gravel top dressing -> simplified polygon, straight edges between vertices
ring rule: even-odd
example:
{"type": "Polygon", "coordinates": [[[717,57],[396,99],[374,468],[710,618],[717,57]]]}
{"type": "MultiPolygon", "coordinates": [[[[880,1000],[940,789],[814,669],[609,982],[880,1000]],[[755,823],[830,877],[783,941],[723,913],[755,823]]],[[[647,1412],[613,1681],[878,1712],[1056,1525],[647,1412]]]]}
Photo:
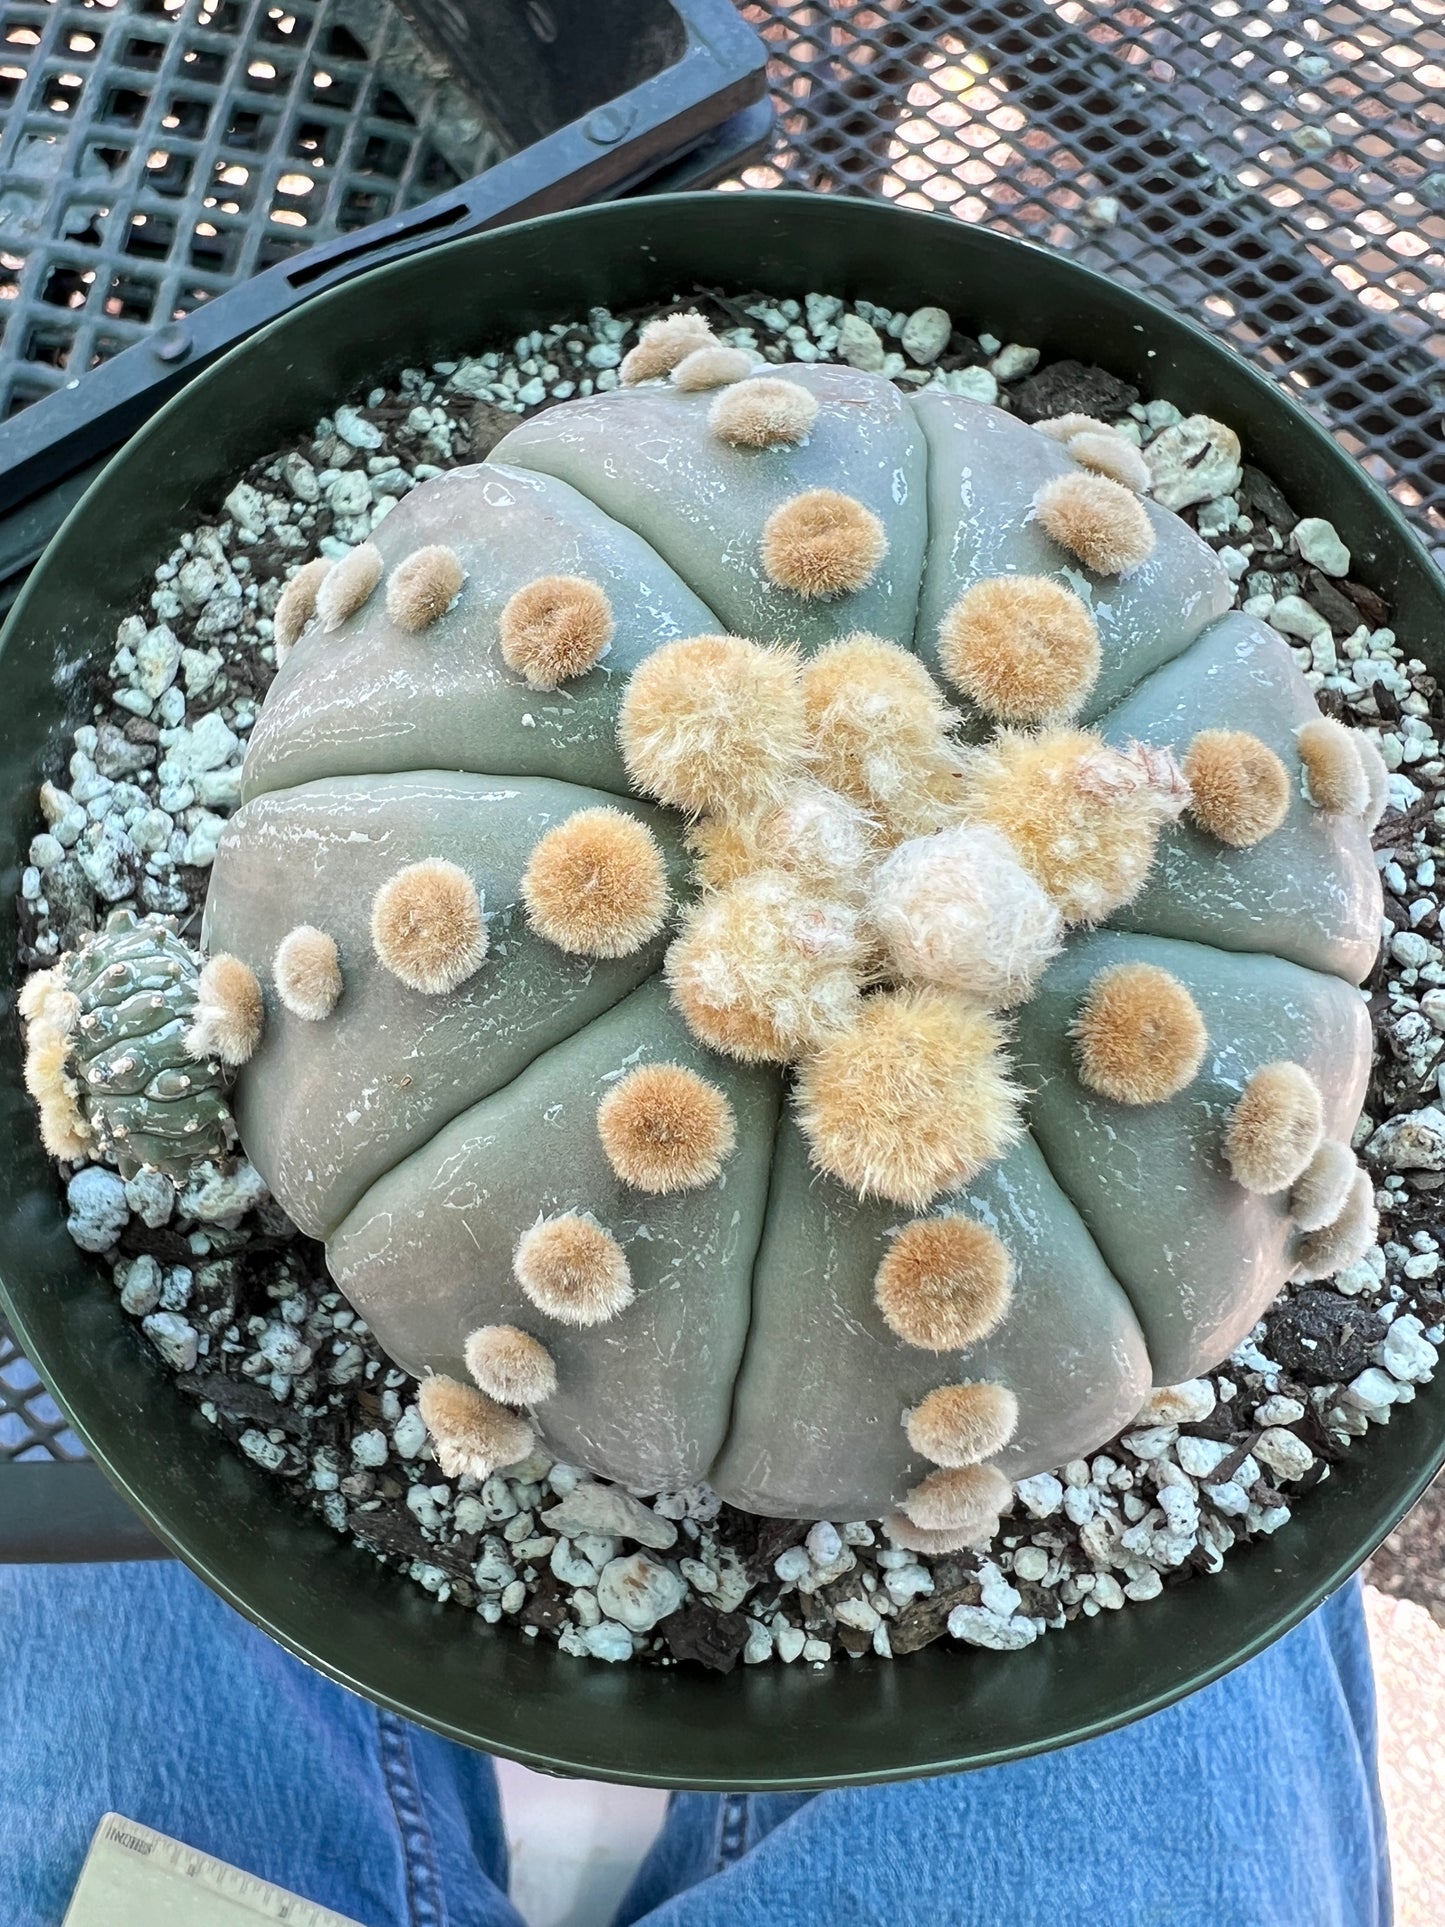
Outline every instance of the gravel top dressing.
{"type": "MultiPolygon", "coordinates": [[[[66,1166],[70,1235],[109,1266],[123,1306],[206,1418],[327,1522],[443,1600],[595,1659],[734,1665],[904,1655],[940,1637],[1010,1651],[1073,1619],[1152,1600],[1167,1586],[1217,1571],[1236,1543],[1278,1531],[1336,1461],[1434,1375],[1443,1328],[1437,1197],[1445,1178],[1445,969],[1439,937],[1436,855],[1445,836],[1441,695],[1327,521],[1299,518],[1222,425],[1072,361],[1041,366],[1034,348],[961,334],[937,307],[907,315],[819,294],[780,303],[684,290],[726,340],[776,362],[840,360],[914,386],[932,383],[1035,421],[1074,411],[1107,420],[1146,452],[1154,500],[1181,513],[1219,553],[1243,607],[1287,638],[1325,713],[1371,734],[1391,771],[1391,803],[1375,835],[1387,917],[1381,956],[1365,988],[1380,1049],[1355,1142],[1376,1183],[1382,1242],[1333,1280],[1289,1287],[1223,1368],[1157,1392],[1127,1431],[1094,1456],[1024,1480],[994,1542],[980,1551],[931,1558],[891,1547],[872,1523],[766,1520],[725,1506],[706,1487],[637,1496],[540,1455],[484,1481],[440,1479],[409,1377],[390,1363],[326,1276],[321,1247],[296,1233],[249,1164],[204,1170],[180,1194],[158,1173],[125,1182],[103,1165],[66,1166]]],[[[92,719],[75,731],[69,765],[43,784],[20,904],[20,965],[49,966],[119,905],[167,916],[194,941],[218,839],[238,796],[246,742],[275,666],[271,618],[288,575],[313,554],[340,559],[418,483],[483,457],[520,414],[617,385],[617,367],[647,317],[596,310],[477,357],[413,371],[349,404],[234,483],[220,517],[181,533],[145,605],[121,623],[111,656],[94,664],[92,719]]]]}

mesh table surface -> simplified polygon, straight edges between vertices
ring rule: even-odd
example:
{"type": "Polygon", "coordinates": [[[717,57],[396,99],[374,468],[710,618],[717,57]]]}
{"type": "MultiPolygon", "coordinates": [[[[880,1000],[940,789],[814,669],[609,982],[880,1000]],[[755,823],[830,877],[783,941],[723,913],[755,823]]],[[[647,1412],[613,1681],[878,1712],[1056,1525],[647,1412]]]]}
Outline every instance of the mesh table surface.
{"type": "Polygon", "coordinates": [[[780,134],[770,161],[747,172],[746,183],[876,195],[1032,239],[1153,294],[1213,328],[1286,382],[1392,492],[1445,560],[1445,0],[1154,0],[1138,6],[1107,0],[836,0],[832,6],[761,0],[740,9],[769,41],[780,134]]]}
{"type": "MultiPolygon", "coordinates": [[[[1020,234],[1152,292],[1210,325],[1288,383],[1406,507],[1445,561],[1445,0],[1158,0],[1124,7],[1111,0],[835,0],[745,0],[739,10],[768,40],[779,130],[771,156],[745,174],[746,183],[876,195],[1020,234]]],[[[0,16],[0,85],[13,90],[0,145],[0,300],[17,300],[30,334],[0,342],[0,405],[11,409],[184,305],[206,275],[234,278],[311,241],[437,191],[456,175],[437,147],[425,90],[445,83],[414,67],[409,107],[378,70],[401,27],[386,10],[370,14],[377,61],[335,0],[270,8],[261,0],[126,0],[117,5],[11,0],[0,16]],[[86,40],[103,29],[152,49],[113,76],[109,106],[86,98],[86,40]],[[68,114],[72,178],[58,174],[49,134],[68,114]],[[111,202],[123,212],[92,240],[85,210],[111,202]],[[296,180],[321,148],[333,169],[302,193],[296,180]],[[316,86],[317,73],[345,81],[344,96],[316,86]],[[184,110],[191,94],[211,101],[210,117],[184,110]],[[217,230],[196,256],[196,222],[217,230]],[[147,257],[151,218],[167,224],[147,257]],[[91,153],[111,184],[85,175],[91,153]],[[34,189],[15,176],[29,153],[34,189]],[[305,229],[282,217],[305,209],[305,229]]],[[[28,1367],[0,1331],[0,1459],[70,1456],[78,1449],[28,1367]]],[[[487,159],[485,130],[460,126],[479,166],[487,159]]]]}

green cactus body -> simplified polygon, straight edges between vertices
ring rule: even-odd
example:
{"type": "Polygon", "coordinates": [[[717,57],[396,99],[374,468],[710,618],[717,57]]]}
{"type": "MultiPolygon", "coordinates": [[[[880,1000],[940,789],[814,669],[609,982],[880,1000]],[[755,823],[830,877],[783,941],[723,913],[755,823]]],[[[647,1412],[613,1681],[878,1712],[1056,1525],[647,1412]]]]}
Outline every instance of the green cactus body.
{"type": "MultiPolygon", "coordinates": [[[[548,1346],[557,1388],[534,1415],[545,1444],[572,1462],[649,1490],[709,1477],[725,1497],[764,1513],[873,1518],[901,1505],[930,1468],[904,1415],[947,1380],[1005,1386],[1017,1401],[1017,1425],[983,1456],[1013,1479],[1090,1452],[1135,1414],[1150,1388],[1213,1367],[1245,1336],[1294,1268],[1299,1240],[1286,1187],[1264,1196],[1230,1173],[1229,1122],[1260,1069],[1286,1059],[1319,1088],[1318,1131],[1348,1142],[1369,1073],[1369,1018],[1356,989],[1376,950],[1380,896],[1364,820],[1312,804],[1294,732],[1317,708],[1285,644],[1238,613],[1219,560],[1179,518],[1146,502],[1148,559],[1109,576],[1090,569],[1039,524],[1038,491],[1081,470],[1065,445],[999,411],[936,391],[913,396],[845,367],[768,369],[812,398],[817,416],[800,439],[760,449],[720,440],[712,395],[662,381],[557,407],[520,425],[485,462],[418,487],[374,533],[384,572],[444,544],[466,572],[456,600],[420,632],[393,619],[381,588],[342,621],[311,621],[278,676],[250,740],[242,806],[221,840],[207,907],[207,942],[244,960],[280,997],[236,1091],[245,1149],[296,1223],[326,1242],[333,1275],[402,1366],[465,1380],[468,1339],[481,1328],[518,1328],[548,1346]],[[619,954],[574,955],[541,937],[528,907],[529,863],[542,838],[581,811],[620,810],[652,833],[677,906],[690,902],[683,817],[640,797],[617,737],[629,679],[676,639],[729,633],[796,649],[800,676],[837,639],[868,629],[941,676],[940,625],[974,584],[1019,576],[1067,585],[1091,612],[1102,656],[1096,682],[1070,715],[1096,733],[1108,783],[1158,779],[1161,752],[1206,732],[1243,732],[1278,773],[1278,821],[1263,841],[1236,849],[1183,820],[1164,830],[1152,874],[1103,930],[1077,924],[1010,1026],[1027,1132],[984,1167],[903,1205],[843,1184],[804,1138],[809,1116],[785,1064],[718,1054],[686,1019],[663,934],[619,954]],[[1081,1082],[1074,1027],[1090,985],[1125,964],[1166,972],[1201,1017],[1209,1042],[1181,1089],[1157,1102],[1118,1102],[1081,1082]],[[966,1214],[1006,1248],[1014,1272],[1007,1312],[976,1342],[929,1348],[885,1319],[874,1281],[901,1231],[940,1214],[966,1214]],[[599,1138],[599,1107],[632,1071],[652,1064],[698,1074],[728,1100],[737,1140],[712,1182],[664,1196],[625,1178],[599,1138]],[[459,986],[423,995],[384,963],[372,908],[389,879],[434,857],[459,866],[484,902],[487,955],[459,986]],[[846,491],[857,518],[886,532],[886,556],[856,592],[812,597],[780,585],[759,559],[763,523],[805,491],[846,491]],[[532,688],[502,657],[503,610],[543,574],[586,579],[607,594],[615,626],[605,655],[559,688],[532,688]],[[631,1297],[595,1324],[544,1309],[513,1256],[531,1226],[572,1213],[601,1225],[630,1268],[631,1297]],[[334,941],[342,988],[335,1004],[289,996],[274,958],[301,925],[334,941]]],[[[171,1145],[219,1125],[219,1087],[163,1100],[156,1085],[184,1062],[178,1024],[144,1028],[130,995],[130,949],[112,990],[98,957],[84,968],[105,1106],[146,1105],[147,1144],[171,1145]],[[135,1032],[146,1044],[146,1098],[131,1097],[135,1032]]],[[[996,719],[958,700],[961,797],[996,719]]],[[[873,1007],[862,965],[857,1010],[873,1007]]],[[[183,970],[163,944],[154,967],[183,970]]]]}
{"type": "Polygon", "coordinates": [[[223,1155],[235,1138],[226,1096],[227,1076],[219,1061],[191,1057],[186,1042],[196,1003],[195,988],[201,965],[195,953],[166,926],[124,910],[113,913],[103,928],[62,961],[60,985],[79,1001],[70,1037],[78,1106],[91,1132],[97,1153],[128,1177],[149,1166],[181,1182],[196,1162],[223,1155]]]}

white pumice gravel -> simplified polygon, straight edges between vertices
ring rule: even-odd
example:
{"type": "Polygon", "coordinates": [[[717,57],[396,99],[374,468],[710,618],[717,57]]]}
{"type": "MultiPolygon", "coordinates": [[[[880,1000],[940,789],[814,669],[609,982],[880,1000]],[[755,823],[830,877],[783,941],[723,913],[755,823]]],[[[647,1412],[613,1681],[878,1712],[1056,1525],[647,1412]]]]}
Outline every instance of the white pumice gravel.
{"type": "MultiPolygon", "coordinates": [[[[1146,453],[1157,498],[1179,508],[1217,549],[1243,606],[1280,629],[1326,710],[1372,734],[1392,775],[1390,808],[1376,836],[1386,900],[1383,959],[1366,988],[1382,1043],[1357,1146],[1377,1182],[1383,1242],[1334,1280],[1290,1289],[1221,1370],[1155,1393],[1121,1436],[1091,1458],[1022,1481],[996,1540],[985,1551],[931,1559],[892,1547],[868,1521],[772,1521],[734,1512],[702,1485],[678,1493],[632,1494],[540,1454],[486,1481],[440,1481],[408,1376],[391,1365],[325,1274],[319,1248],[295,1233],[248,1164],[200,1173],[178,1196],[166,1180],[67,1167],[66,1218],[77,1243],[108,1262],[123,1305],[209,1421],[324,1518],[440,1598],[557,1643],[580,1660],[822,1665],[905,1655],[938,1638],[1008,1653],[1073,1620],[1148,1602],[1174,1583],[1218,1570],[1234,1545],[1285,1527],[1295,1501],[1434,1375],[1445,1332],[1437,1193],[1445,1183],[1445,980],[1435,871],[1445,839],[1445,765],[1439,692],[1371,590],[1348,579],[1352,559],[1331,523],[1296,516],[1224,425],[1075,363],[1042,364],[1032,345],[961,333],[937,307],[907,313],[816,292],[792,301],[698,298],[724,339],[767,360],[842,360],[916,388],[931,383],[1035,417],[1074,409],[1112,420],[1146,453]]],[[[596,310],[354,397],[232,487],[219,517],[183,533],[157,569],[148,603],[121,624],[66,763],[47,772],[19,895],[22,965],[48,964],[119,903],[168,916],[193,936],[218,835],[237,798],[246,742],[274,668],[272,617],[284,579],[311,554],[344,555],[416,484],[482,454],[527,409],[617,386],[617,368],[642,319],[596,310]]]]}

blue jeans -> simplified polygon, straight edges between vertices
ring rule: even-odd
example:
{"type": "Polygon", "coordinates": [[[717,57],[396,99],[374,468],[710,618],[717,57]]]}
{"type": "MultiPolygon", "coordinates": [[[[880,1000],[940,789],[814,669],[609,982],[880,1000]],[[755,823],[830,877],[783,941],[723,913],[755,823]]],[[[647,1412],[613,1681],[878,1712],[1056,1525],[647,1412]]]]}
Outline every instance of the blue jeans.
{"type": "MultiPolygon", "coordinates": [[[[617,1920],[665,1927],[1147,1927],[1385,1927],[1391,1916],[1384,1823],[1376,1781],[1373,1690],[1359,1589],[1352,1584],[1267,1654],[1177,1706],[1116,1734],[1041,1758],[961,1776],[799,1796],[673,1795],[667,1822],[617,1920]]],[[[374,1927],[522,1927],[506,1895],[506,1852],[491,1761],[379,1710],[299,1665],[174,1563],[102,1567],[0,1567],[0,1919],[9,1927],[58,1927],[99,1814],[112,1808],[374,1927]]]]}

